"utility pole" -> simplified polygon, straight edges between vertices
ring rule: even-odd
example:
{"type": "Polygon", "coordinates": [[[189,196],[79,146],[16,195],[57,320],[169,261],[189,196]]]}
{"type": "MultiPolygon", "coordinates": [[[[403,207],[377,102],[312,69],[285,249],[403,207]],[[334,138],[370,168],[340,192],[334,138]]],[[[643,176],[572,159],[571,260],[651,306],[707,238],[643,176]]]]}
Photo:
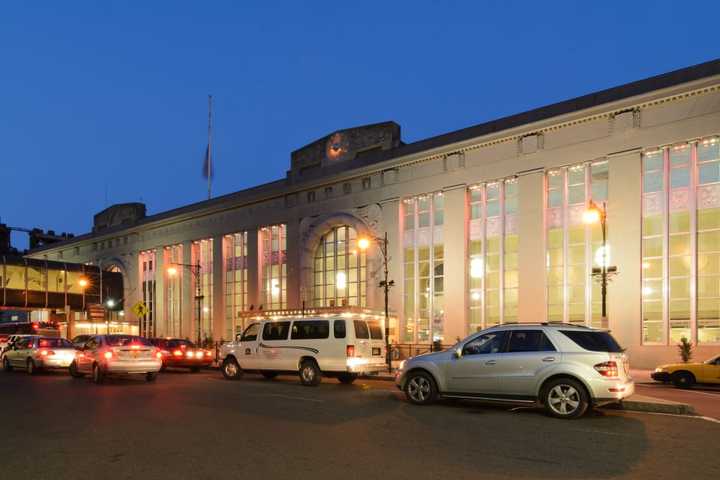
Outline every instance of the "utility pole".
{"type": "Polygon", "coordinates": [[[213,173],[212,156],[212,95],[208,95],[208,133],[207,162],[208,191],[208,200],[212,199],[211,198],[211,185],[213,173]]]}

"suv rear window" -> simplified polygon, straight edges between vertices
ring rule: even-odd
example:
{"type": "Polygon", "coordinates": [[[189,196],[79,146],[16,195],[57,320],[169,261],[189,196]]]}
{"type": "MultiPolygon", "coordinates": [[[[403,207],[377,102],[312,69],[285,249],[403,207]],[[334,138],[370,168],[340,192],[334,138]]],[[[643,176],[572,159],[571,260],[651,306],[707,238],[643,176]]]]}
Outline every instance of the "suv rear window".
{"type": "Polygon", "coordinates": [[[561,330],[560,332],[569,338],[580,347],[590,351],[617,353],[623,352],[624,350],[615,340],[610,333],[599,331],[569,331],[561,330]]]}

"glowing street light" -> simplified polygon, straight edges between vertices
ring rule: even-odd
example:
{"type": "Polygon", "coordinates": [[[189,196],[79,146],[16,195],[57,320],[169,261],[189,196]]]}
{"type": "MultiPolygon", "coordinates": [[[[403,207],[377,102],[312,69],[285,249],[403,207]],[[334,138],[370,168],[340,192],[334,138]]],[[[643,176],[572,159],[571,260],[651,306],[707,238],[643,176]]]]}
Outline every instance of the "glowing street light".
{"type": "Polygon", "coordinates": [[[173,266],[171,266],[167,268],[167,274],[171,277],[173,277],[177,276],[178,272],[177,268],[173,266]]]}
{"type": "Polygon", "coordinates": [[[89,281],[85,278],[83,277],[79,279],[78,284],[83,289],[88,287],[89,285],[89,281]]]}
{"type": "Polygon", "coordinates": [[[108,308],[112,308],[116,306],[116,304],[115,300],[111,299],[107,299],[106,302],[106,304],[108,308]]]}
{"type": "Polygon", "coordinates": [[[368,249],[370,244],[370,240],[367,238],[362,237],[358,241],[358,247],[359,249],[364,251],[368,249]]]}
{"type": "Polygon", "coordinates": [[[617,266],[608,266],[609,260],[609,247],[607,244],[607,203],[603,201],[601,206],[591,200],[588,205],[588,207],[583,214],[583,221],[588,225],[599,223],[601,228],[602,238],[602,243],[595,256],[595,262],[601,267],[593,267],[591,275],[600,282],[601,290],[601,323],[603,327],[607,328],[608,324],[607,319],[607,290],[608,278],[613,275],[617,274],[617,266]]]}

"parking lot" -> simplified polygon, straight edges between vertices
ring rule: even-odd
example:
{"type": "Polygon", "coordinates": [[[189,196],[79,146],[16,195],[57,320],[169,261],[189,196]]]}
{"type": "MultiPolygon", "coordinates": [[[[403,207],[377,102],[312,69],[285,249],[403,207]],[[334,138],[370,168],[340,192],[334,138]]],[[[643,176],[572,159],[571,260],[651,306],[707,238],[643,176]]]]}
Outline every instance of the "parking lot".
{"type": "Polygon", "coordinates": [[[603,410],[577,421],[555,420],[531,409],[516,409],[461,402],[415,407],[406,403],[390,382],[360,380],[350,387],[328,379],[316,388],[301,387],[296,377],[288,376],[268,381],[252,374],[237,382],[223,380],[216,370],[197,373],[166,372],[154,383],[131,379],[111,379],[101,386],[84,379],[76,380],[63,373],[45,373],[32,377],[22,373],[0,373],[3,447],[0,454],[3,478],[63,479],[68,478],[318,478],[493,478],[717,478],[720,472],[717,459],[720,424],[698,419],[603,410]]]}

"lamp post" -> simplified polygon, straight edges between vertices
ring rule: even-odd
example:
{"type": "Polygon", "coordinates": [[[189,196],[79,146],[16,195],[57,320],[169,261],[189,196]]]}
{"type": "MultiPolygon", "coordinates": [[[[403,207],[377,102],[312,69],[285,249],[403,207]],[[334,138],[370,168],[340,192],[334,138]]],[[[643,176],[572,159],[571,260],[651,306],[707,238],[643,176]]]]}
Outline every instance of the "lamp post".
{"type": "Polygon", "coordinates": [[[176,266],[187,268],[193,275],[196,287],[196,293],[195,297],[197,310],[197,347],[201,345],[202,309],[202,303],[204,296],[202,295],[201,274],[201,266],[198,260],[195,264],[171,263],[167,270],[168,275],[172,277],[176,276],[178,272],[176,266]]]}
{"type": "MultiPolygon", "coordinates": [[[[383,289],[384,293],[384,307],[385,329],[386,357],[386,361],[388,366],[388,370],[391,371],[391,356],[389,338],[389,291],[394,285],[394,280],[389,280],[388,261],[388,241],[387,232],[385,232],[384,237],[371,237],[378,245],[382,256],[383,264],[383,280],[379,282],[379,287],[383,289]]],[[[358,240],[358,245],[359,249],[365,251],[370,246],[370,239],[363,237],[358,240]]]]}
{"type": "Polygon", "coordinates": [[[601,289],[601,325],[604,329],[608,327],[607,311],[607,287],[610,277],[617,274],[617,266],[608,266],[607,235],[607,205],[604,200],[601,205],[590,200],[587,209],[583,214],[583,221],[587,224],[599,223],[601,228],[602,238],[602,242],[600,260],[600,267],[593,267],[591,275],[600,283],[601,289]]]}

